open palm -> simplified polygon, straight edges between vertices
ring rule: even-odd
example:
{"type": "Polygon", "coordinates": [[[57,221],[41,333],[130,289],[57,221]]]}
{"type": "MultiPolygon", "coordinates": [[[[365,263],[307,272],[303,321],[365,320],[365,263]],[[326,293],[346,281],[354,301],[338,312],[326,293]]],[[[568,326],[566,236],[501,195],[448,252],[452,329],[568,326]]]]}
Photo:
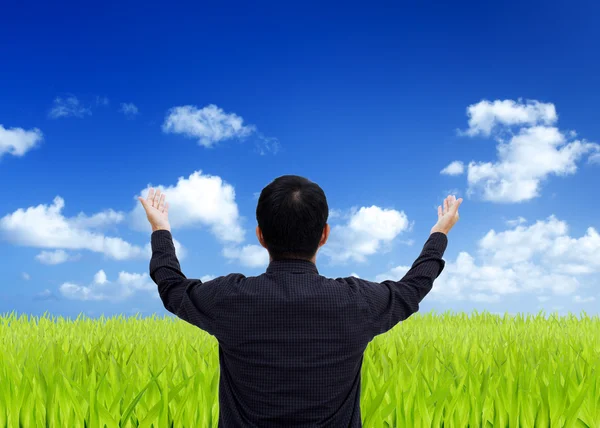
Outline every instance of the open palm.
{"type": "Polygon", "coordinates": [[[152,227],[152,231],[161,230],[166,230],[170,231],[170,226],[168,218],[168,214],[169,204],[165,202],[166,196],[159,188],[155,192],[153,188],[150,188],[147,198],[138,197],[146,213],[148,221],[149,221],[152,227]]]}
{"type": "Polygon", "coordinates": [[[431,230],[431,233],[437,232],[441,232],[445,234],[449,232],[459,219],[458,209],[463,200],[462,198],[456,199],[455,195],[450,195],[445,198],[443,205],[438,207],[438,220],[431,230]]]}

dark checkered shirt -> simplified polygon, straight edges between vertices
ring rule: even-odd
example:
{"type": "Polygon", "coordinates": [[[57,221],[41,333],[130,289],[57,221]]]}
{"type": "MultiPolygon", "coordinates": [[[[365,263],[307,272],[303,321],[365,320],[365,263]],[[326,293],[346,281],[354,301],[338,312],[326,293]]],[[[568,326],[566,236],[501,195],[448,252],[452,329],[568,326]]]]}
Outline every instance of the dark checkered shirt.
{"type": "Polygon", "coordinates": [[[219,344],[220,377],[219,388],[219,427],[321,427],[336,428],[361,427],[360,398],[361,372],[364,350],[375,336],[386,332],[419,309],[419,304],[431,289],[434,281],[444,268],[443,254],[447,245],[447,235],[437,232],[430,236],[412,267],[400,281],[388,280],[378,283],[352,277],[332,279],[320,275],[313,262],[302,260],[271,261],[265,273],[255,277],[234,273],[205,282],[186,278],[181,271],[170,232],[159,229],[151,234],[152,253],[150,272],[166,309],[186,321],[215,336],[219,344]]]}

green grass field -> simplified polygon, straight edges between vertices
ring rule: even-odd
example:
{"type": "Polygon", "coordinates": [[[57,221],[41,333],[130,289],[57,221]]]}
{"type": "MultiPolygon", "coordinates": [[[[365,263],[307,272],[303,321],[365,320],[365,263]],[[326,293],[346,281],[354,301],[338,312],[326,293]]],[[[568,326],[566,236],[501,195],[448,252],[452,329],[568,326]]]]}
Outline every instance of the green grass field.
{"type": "MultiPolygon", "coordinates": [[[[600,318],[587,316],[500,316],[487,313],[461,314],[415,314],[386,334],[376,337],[368,346],[363,364],[361,406],[364,425],[368,427],[600,427],[600,318]]],[[[218,345],[215,338],[182,321],[166,317],[134,318],[121,317],[93,319],[81,317],[76,320],[53,317],[30,317],[5,314],[0,320],[0,427],[216,427],[218,411],[218,345]]]]}

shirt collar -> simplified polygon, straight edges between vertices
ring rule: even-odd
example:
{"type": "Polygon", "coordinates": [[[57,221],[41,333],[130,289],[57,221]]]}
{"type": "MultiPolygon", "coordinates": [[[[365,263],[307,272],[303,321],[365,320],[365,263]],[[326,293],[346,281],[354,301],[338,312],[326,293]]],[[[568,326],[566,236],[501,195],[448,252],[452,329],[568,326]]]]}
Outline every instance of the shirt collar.
{"type": "Polygon", "coordinates": [[[275,260],[270,262],[266,270],[266,273],[284,272],[293,273],[312,273],[319,274],[318,270],[315,264],[309,260],[297,259],[282,259],[280,260],[275,260]]]}

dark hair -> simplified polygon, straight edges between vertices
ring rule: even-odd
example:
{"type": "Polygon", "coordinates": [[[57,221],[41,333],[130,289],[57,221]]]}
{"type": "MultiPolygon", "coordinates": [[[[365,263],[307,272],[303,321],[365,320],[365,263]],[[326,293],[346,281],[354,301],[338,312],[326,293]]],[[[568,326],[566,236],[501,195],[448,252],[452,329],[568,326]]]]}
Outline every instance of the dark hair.
{"type": "Polygon", "coordinates": [[[262,231],[265,243],[273,260],[291,258],[311,259],[317,251],[322,234],[328,218],[328,206],[325,194],[320,186],[303,177],[292,175],[286,175],[277,178],[263,189],[259,198],[256,211],[257,222],[262,231]]]}

